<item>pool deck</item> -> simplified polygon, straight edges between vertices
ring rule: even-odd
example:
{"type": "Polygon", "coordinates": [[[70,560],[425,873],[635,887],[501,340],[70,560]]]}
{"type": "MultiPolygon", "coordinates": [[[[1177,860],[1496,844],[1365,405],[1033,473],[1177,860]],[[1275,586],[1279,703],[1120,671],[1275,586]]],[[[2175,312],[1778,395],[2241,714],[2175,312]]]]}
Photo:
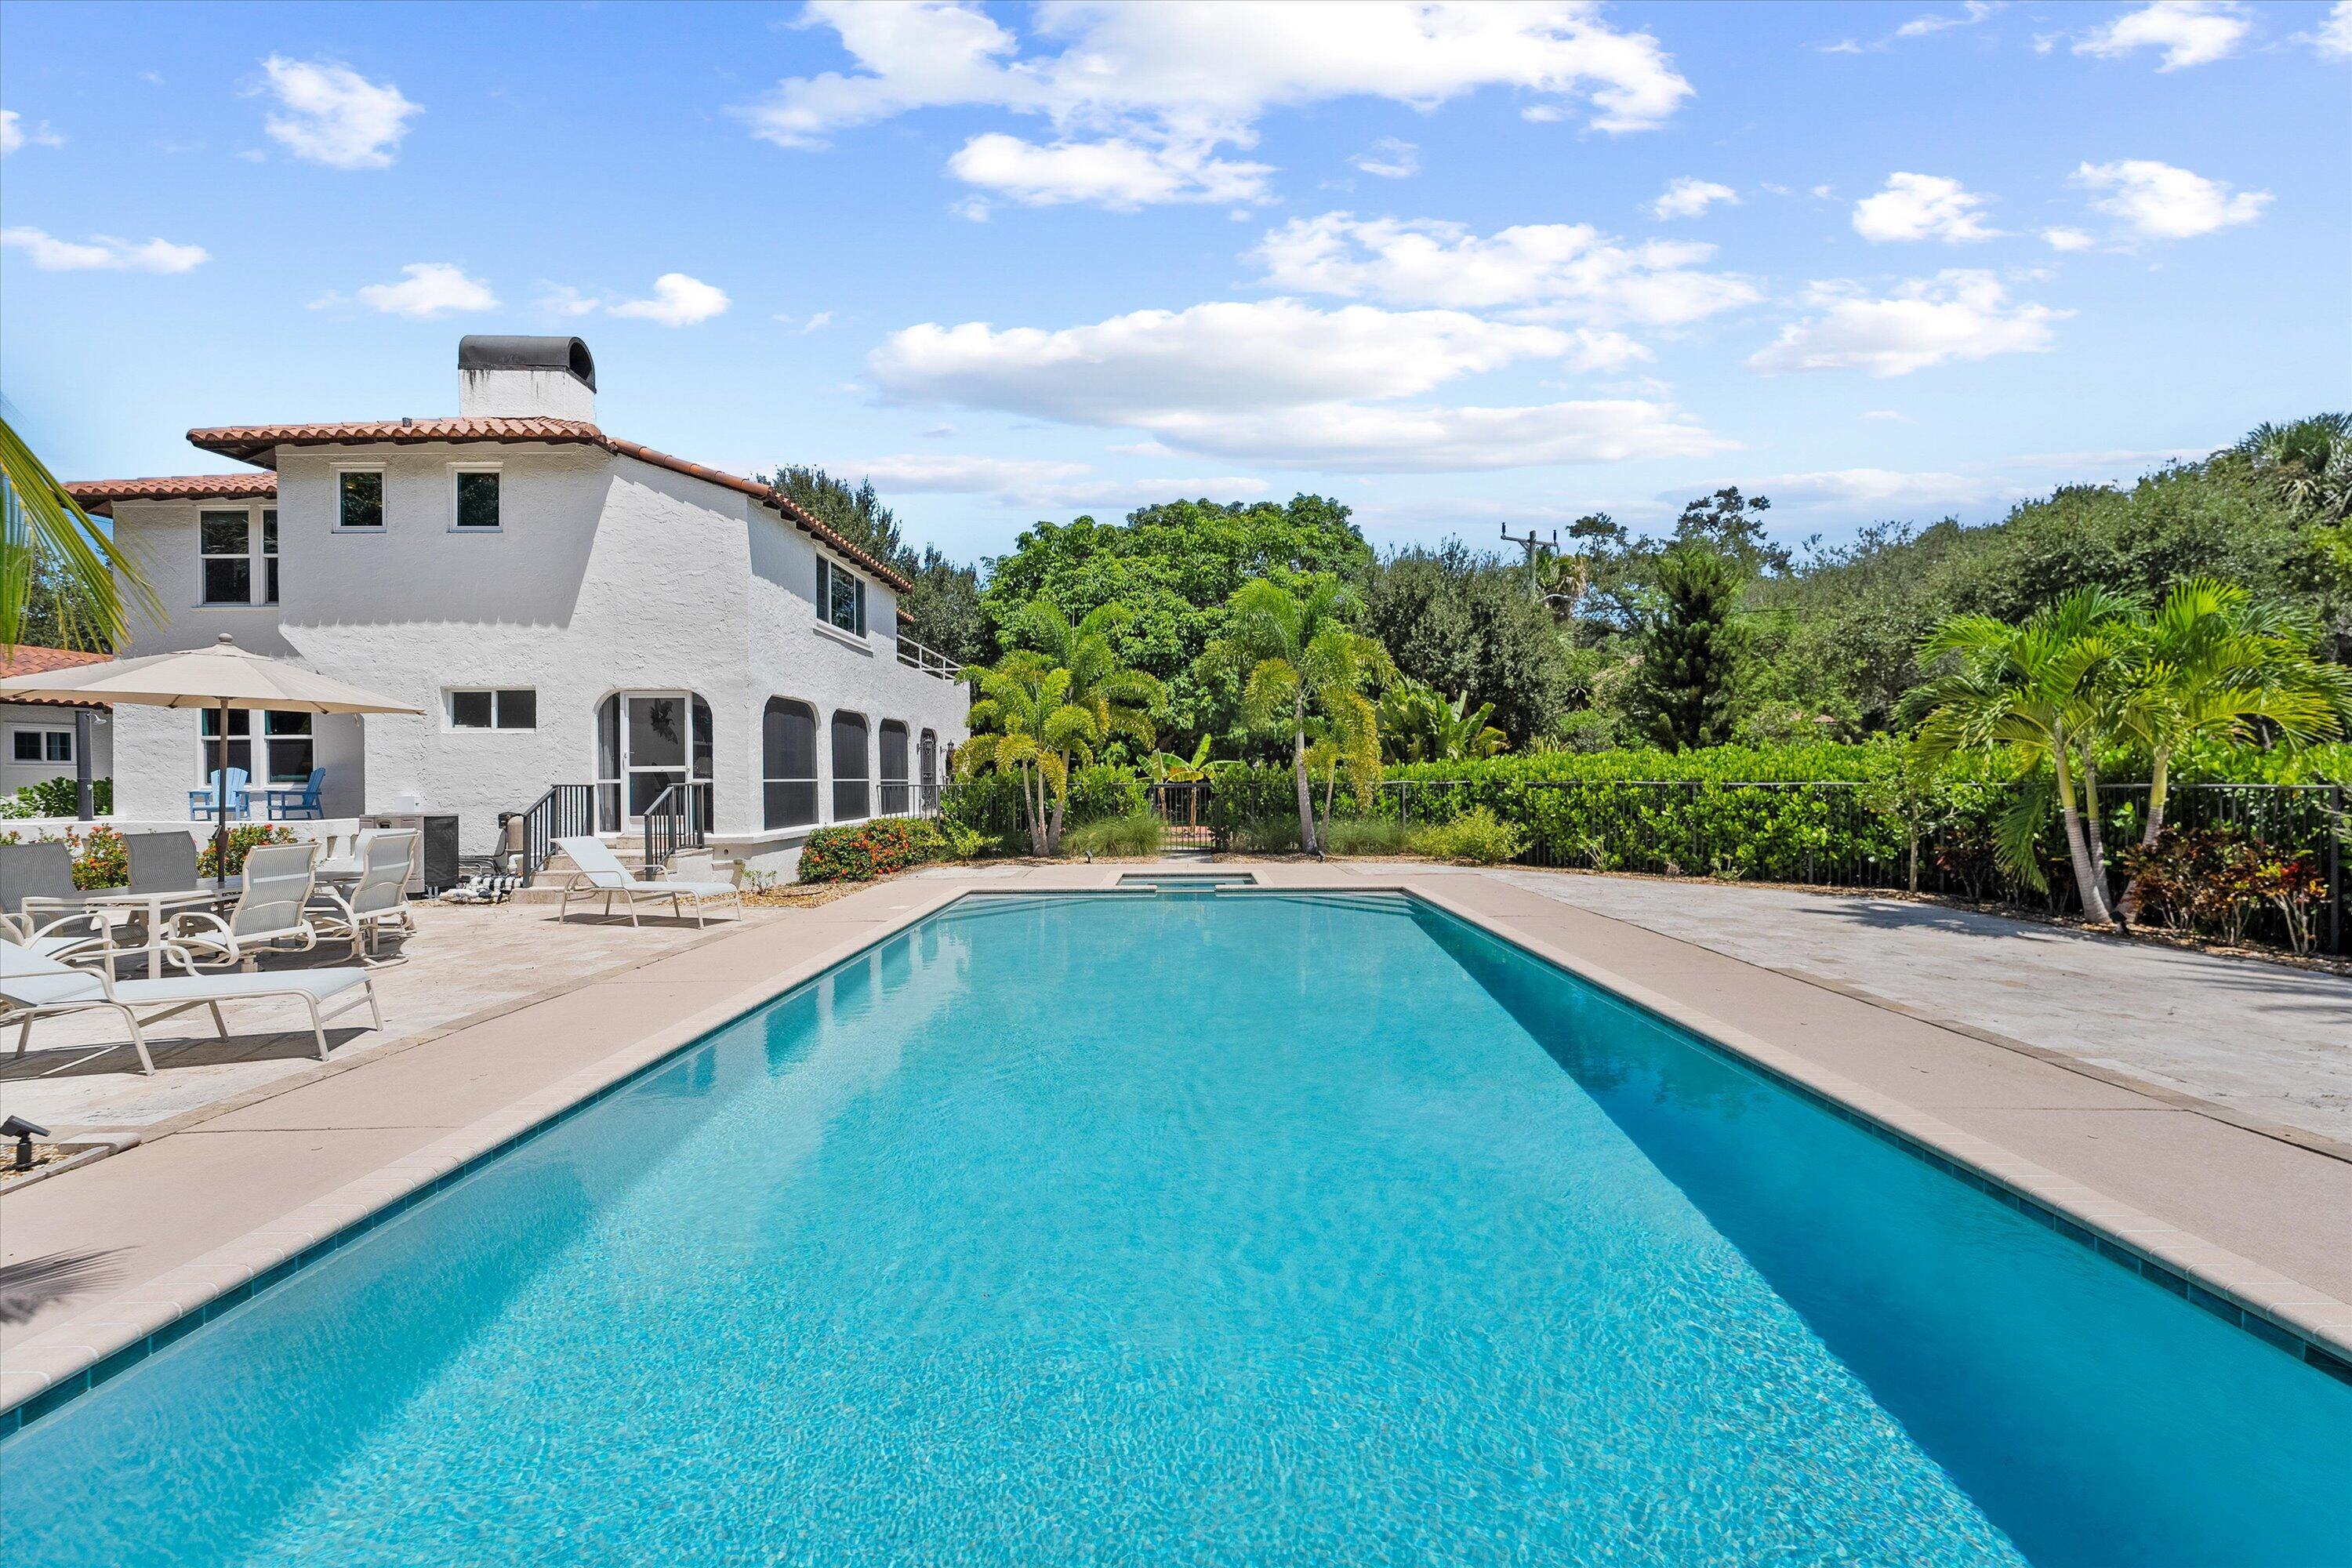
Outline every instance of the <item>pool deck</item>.
{"type": "MultiPolygon", "coordinates": [[[[1720,1040],[1735,1051],[1978,1168],[2323,1344],[2352,1352],[2352,1152],[2331,1135],[2326,1102],[2216,1075],[2209,1088],[2189,1035],[2209,1027],[2152,990],[2139,1028],[2177,1044],[2161,1072],[2126,1054],[2038,1036],[2033,1011],[2010,1001],[2000,1030],[1952,1016],[1964,997],[1904,971],[1853,984],[1857,949],[1746,948],[1800,916],[1762,904],[1717,928],[1679,930],[1680,906],[1630,908],[1616,880],[1373,862],[1331,864],[1234,862],[1273,887],[1405,888],[1720,1040]]],[[[931,869],[814,908],[779,910],[694,938],[648,931],[640,949],[600,930],[593,953],[621,952],[621,967],[578,958],[474,1016],[280,1071],[212,1103],[149,1122],[139,1146],[0,1196],[0,1265],[61,1252],[107,1254],[112,1283],[0,1325],[0,1410],[79,1373],[380,1208],[971,889],[1022,890],[1112,887],[1132,865],[931,869]]],[[[2306,1023],[2352,999],[2352,984],[2317,976],[2286,1005],[2306,1023]]],[[[2273,966],[2225,963],[2240,986],[2274,987],[2273,966]]],[[[504,912],[527,942],[538,910],[504,912]]]]}

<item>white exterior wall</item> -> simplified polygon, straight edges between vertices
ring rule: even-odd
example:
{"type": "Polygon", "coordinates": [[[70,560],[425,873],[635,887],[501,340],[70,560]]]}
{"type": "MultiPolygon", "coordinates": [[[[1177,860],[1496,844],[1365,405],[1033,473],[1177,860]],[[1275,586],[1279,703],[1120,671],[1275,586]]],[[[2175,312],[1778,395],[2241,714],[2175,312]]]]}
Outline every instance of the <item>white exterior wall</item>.
{"type": "MultiPolygon", "coordinates": [[[[19,763],[15,761],[14,733],[20,731],[76,732],[77,709],[46,704],[0,703],[0,798],[11,798],[19,788],[52,778],[72,779],[78,776],[77,763],[19,763]]],[[[112,731],[107,712],[96,712],[91,742],[91,778],[107,779],[112,773],[112,731]]]]}
{"type": "MultiPolygon", "coordinates": [[[[808,535],[728,488],[588,447],[517,444],[287,448],[279,451],[280,605],[222,610],[199,605],[195,501],[118,506],[117,532],[147,565],[171,621],[137,637],[134,654],[199,645],[227,628],[244,647],[296,657],[322,672],[415,703],[426,715],[318,721],[315,760],[327,769],[328,816],[400,810],[457,812],[466,854],[493,847],[498,813],[525,810],[551,784],[595,780],[595,708],[615,690],[691,690],[713,713],[714,847],[771,869],[788,869],[802,833],[770,835],[761,826],[761,711],[772,695],[804,700],[819,712],[820,811],[830,810],[829,719],[840,708],[866,715],[874,774],[882,720],[907,722],[912,760],[923,728],[937,731],[941,752],[965,739],[966,689],[897,662],[895,595],[867,578],[868,637],[860,640],[819,626],[814,602],[817,547],[808,535]],[[529,731],[450,730],[444,692],[467,687],[535,689],[538,728],[529,731]],[[454,463],[500,465],[502,528],[495,534],[454,532],[454,463]],[[337,530],[335,469],[354,462],[385,469],[385,525],[380,533],[337,530]]],[[[202,778],[195,715],[182,710],[118,710],[118,803],[124,815],[175,816],[202,778]]]]}

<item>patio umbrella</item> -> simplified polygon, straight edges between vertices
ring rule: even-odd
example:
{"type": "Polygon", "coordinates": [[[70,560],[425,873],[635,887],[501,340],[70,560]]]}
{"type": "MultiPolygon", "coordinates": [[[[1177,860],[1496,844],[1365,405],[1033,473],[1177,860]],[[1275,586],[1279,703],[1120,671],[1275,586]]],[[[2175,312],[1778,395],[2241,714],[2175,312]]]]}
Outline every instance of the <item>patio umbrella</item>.
{"type": "Polygon", "coordinates": [[[415,706],[325,677],[294,663],[237,647],[225,632],[212,647],[83,666],[0,680],[0,700],[32,699],[184,708],[207,708],[218,710],[215,838],[216,879],[225,882],[227,861],[227,761],[230,710],[298,711],[322,714],[422,714],[415,706]]]}

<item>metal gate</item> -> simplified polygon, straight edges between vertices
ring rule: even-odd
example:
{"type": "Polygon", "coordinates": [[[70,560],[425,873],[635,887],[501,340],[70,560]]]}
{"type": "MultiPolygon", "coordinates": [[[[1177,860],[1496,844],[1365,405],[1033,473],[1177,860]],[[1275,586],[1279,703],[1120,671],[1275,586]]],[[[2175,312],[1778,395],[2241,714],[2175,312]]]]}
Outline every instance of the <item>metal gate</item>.
{"type": "Polygon", "coordinates": [[[1164,784],[1149,786],[1150,804],[1163,824],[1163,844],[1170,848],[1213,849],[1217,847],[1211,786],[1207,781],[1164,784]]]}

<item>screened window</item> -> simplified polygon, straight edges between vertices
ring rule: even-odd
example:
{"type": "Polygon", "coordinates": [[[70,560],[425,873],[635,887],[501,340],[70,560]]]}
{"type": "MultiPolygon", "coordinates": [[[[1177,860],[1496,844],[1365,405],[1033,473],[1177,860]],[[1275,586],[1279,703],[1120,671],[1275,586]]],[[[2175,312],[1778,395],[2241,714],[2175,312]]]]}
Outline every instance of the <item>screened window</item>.
{"type": "Polygon", "coordinates": [[[866,593],[863,580],[821,554],[818,559],[816,603],[821,619],[841,630],[863,637],[866,632],[866,593]]]}
{"type": "Polygon", "coordinates": [[[909,738],[907,725],[898,721],[885,721],[880,727],[878,736],[879,762],[879,816],[904,816],[912,810],[909,773],[909,738]]]}
{"type": "Polygon", "coordinates": [[[383,526],[384,474],[380,470],[346,469],[338,474],[339,496],[339,527],[349,530],[377,530],[383,526]]]}
{"type": "Polygon", "coordinates": [[[456,475],[456,527],[465,531],[495,531],[500,528],[500,474],[495,470],[458,470],[456,475]]]}
{"type": "Polygon", "coordinates": [[[247,510],[204,510],[199,517],[200,551],[204,603],[210,605],[253,603],[253,530],[247,510]]]}
{"type": "Polygon", "coordinates": [[[533,689],[455,689],[447,693],[450,726],[454,729],[477,730],[532,730],[536,723],[536,694],[533,689]]]}
{"type": "Polygon", "coordinates": [[[860,820],[870,815],[867,721],[860,715],[840,710],[834,715],[831,727],[833,773],[833,821],[860,820]]]}
{"type": "Polygon", "coordinates": [[[810,825],[818,821],[816,716],[813,707],[793,700],[774,697],[766,703],[762,720],[763,822],[770,829],[810,825]]]}

